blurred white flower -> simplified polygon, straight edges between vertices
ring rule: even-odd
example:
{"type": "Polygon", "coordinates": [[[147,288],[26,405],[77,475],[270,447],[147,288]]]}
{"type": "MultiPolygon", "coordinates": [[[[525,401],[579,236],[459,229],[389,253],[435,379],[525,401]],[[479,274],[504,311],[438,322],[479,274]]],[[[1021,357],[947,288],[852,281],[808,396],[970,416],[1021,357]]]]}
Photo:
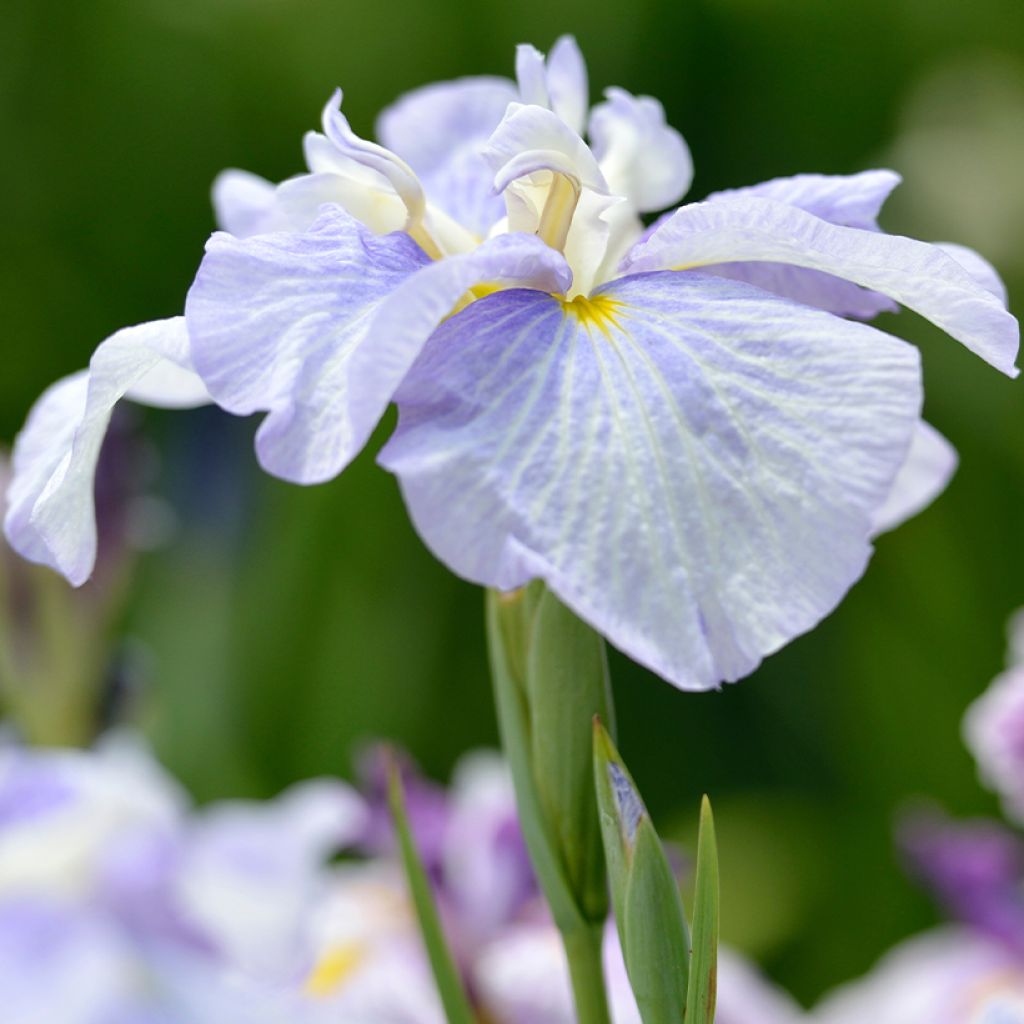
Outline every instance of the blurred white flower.
{"type": "Polygon", "coordinates": [[[813,1024],[932,1024],[1021,1024],[1024,1020],[1024,965],[1004,947],[971,930],[951,927],[933,931],[909,940],[888,953],[866,977],[841,987],[811,1014],[813,1024]]]}

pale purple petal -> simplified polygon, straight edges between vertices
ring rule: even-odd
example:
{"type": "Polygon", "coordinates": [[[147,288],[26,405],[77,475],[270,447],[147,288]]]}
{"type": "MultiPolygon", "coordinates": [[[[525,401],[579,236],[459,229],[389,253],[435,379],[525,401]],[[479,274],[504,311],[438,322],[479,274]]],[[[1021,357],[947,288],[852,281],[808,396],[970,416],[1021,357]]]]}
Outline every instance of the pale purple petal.
{"type": "Polygon", "coordinates": [[[970,705],[962,722],[965,742],[976,759],[981,780],[1001,797],[1007,815],[1024,824],[1024,666],[1014,665],[995,679],[984,693],[970,705]]]}
{"type": "Polygon", "coordinates": [[[333,477],[358,451],[390,399],[390,394],[352,396],[349,366],[353,352],[368,338],[371,316],[400,282],[430,261],[404,233],[377,237],[337,206],[328,206],[307,233],[262,235],[243,241],[224,234],[213,235],[185,306],[196,366],[215,400],[229,412],[245,415],[261,410],[269,412],[256,438],[261,463],[269,472],[297,482],[312,483],[333,477]],[[360,404],[364,413],[374,398],[377,412],[368,422],[355,409],[360,404]]]}
{"type": "Polygon", "coordinates": [[[433,264],[404,232],[377,237],[338,207],[327,205],[308,233],[267,235],[242,242],[224,234],[213,236],[186,305],[196,365],[217,402],[233,413],[269,412],[256,437],[260,463],[271,473],[299,483],[321,482],[336,475],[363,446],[429,334],[469,287],[483,280],[554,286],[563,281],[551,268],[565,262],[536,239],[505,235],[467,254],[433,264]]]}
{"type": "Polygon", "coordinates": [[[873,529],[876,534],[893,529],[925,509],[943,492],[954,474],[958,463],[957,451],[938,431],[922,420],[916,428],[907,457],[897,476],[886,502],[875,512],[873,529]]]}
{"type": "Polygon", "coordinates": [[[89,1024],[109,1020],[120,1006],[127,1003],[138,983],[138,965],[129,944],[101,916],[78,910],[46,897],[23,897],[0,901],[0,1001],[3,1007],[3,1019],[14,1024],[89,1024]]]}
{"type": "Polygon", "coordinates": [[[96,464],[113,408],[124,396],[151,404],[178,408],[198,405],[210,401],[204,387],[192,370],[184,318],[178,317],[123,329],[101,343],[91,359],[89,370],[68,377],[48,389],[35,405],[14,445],[12,482],[9,489],[5,531],[11,546],[26,558],[56,568],[76,586],[88,579],[95,561],[97,542],[93,486],[96,464]]]}
{"type": "Polygon", "coordinates": [[[478,76],[431,84],[404,95],[382,112],[377,121],[377,135],[382,145],[406,160],[418,174],[424,175],[437,170],[447,163],[453,152],[465,146],[477,146],[487,138],[501,120],[509,103],[517,97],[515,85],[507,79],[489,76],[478,76]]]}
{"type": "Polygon", "coordinates": [[[900,175],[886,168],[847,175],[802,174],[778,178],[748,186],[711,193],[706,201],[742,198],[760,198],[773,200],[793,206],[835,225],[878,231],[877,219],[885,201],[901,181],[900,175]]]}
{"type": "Polygon", "coordinates": [[[705,689],[747,674],[764,656],[811,627],[833,608],[867,564],[872,516],[890,491],[918,419],[921,395],[917,352],[880,332],[781,300],[749,286],[699,274],[662,273],[622,279],[573,304],[525,291],[502,292],[473,304],[440,327],[399,392],[399,429],[381,454],[381,464],[397,474],[414,522],[426,542],[451,569],[471,580],[507,590],[537,576],[617,646],[684,689],[705,689]]]}
{"type": "Polygon", "coordinates": [[[503,205],[493,192],[493,175],[481,154],[482,146],[500,122],[509,103],[518,97],[513,82],[503,78],[480,76],[433,84],[407,94],[382,113],[377,122],[377,135],[383,145],[407,161],[419,176],[429,199],[461,224],[483,237],[503,213],[503,205]]]}
{"type": "Polygon", "coordinates": [[[656,99],[644,96],[636,97],[622,89],[611,88],[606,91],[606,102],[595,106],[590,116],[589,133],[593,150],[611,192],[627,197],[635,209],[641,212],[651,212],[675,205],[689,189],[693,175],[693,164],[689,149],[679,133],[665,123],[664,109],[656,99]]]}
{"type": "MultiPolygon", "coordinates": [[[[775,179],[748,187],[711,193],[708,200],[750,197],[772,199],[801,209],[833,224],[874,231],[878,230],[877,218],[882,205],[901,179],[899,175],[889,170],[873,170],[847,176],[837,175],[804,174],[775,179]]],[[[732,279],[748,281],[775,293],[840,315],[871,319],[882,312],[898,310],[897,304],[885,296],[824,272],[782,264],[760,263],[729,263],[705,269],[732,279]]]]}
{"type": "Polygon", "coordinates": [[[741,197],[688,205],[673,213],[649,238],[636,246],[627,256],[622,269],[633,272],[667,268],[686,269],[729,262],[754,260],[788,264],[824,271],[887,295],[927,318],[998,369],[1013,377],[1019,372],[1014,365],[1019,342],[1019,325],[995,296],[980,286],[958,262],[935,246],[902,237],[836,226],[794,207],[773,200],[741,197]]]}
{"type": "Polygon", "coordinates": [[[978,253],[968,247],[953,243],[933,243],[939,248],[955,259],[978,284],[997,298],[1004,306],[1008,305],[1008,296],[1005,284],[994,267],[978,253]]]}

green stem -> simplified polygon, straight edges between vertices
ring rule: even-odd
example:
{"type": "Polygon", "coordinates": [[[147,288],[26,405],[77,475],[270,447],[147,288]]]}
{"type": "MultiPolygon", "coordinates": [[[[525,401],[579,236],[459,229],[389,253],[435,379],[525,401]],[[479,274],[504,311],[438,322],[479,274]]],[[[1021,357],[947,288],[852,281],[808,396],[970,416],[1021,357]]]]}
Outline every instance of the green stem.
{"type": "Polygon", "coordinates": [[[567,956],[577,1015],[578,1024],[611,1024],[604,981],[602,961],[603,928],[599,924],[561,932],[567,956]]]}

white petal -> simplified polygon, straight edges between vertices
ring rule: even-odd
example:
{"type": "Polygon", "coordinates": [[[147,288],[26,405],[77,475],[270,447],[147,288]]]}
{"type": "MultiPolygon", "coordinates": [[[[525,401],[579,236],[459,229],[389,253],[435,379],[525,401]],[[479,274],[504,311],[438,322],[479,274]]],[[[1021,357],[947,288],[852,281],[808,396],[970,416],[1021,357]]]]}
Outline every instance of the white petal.
{"type": "Polygon", "coordinates": [[[580,185],[604,192],[609,191],[594,156],[581,137],[552,112],[540,106],[511,104],[506,116],[488,141],[484,153],[495,172],[494,188],[500,192],[518,178],[544,170],[562,174],[580,185]]]}
{"type": "Polygon", "coordinates": [[[563,35],[558,39],[547,57],[546,82],[551,109],[577,134],[582,134],[586,123],[586,117],[589,105],[588,78],[584,59],[574,37],[570,35],[563,35]]]}
{"type": "Polygon", "coordinates": [[[927,318],[1008,376],[1018,376],[1014,363],[1019,343],[1019,325],[994,295],[980,286],[957,261],[939,248],[907,238],[836,226],[788,205],[762,198],[738,198],[688,205],[669,217],[650,237],[636,246],[624,261],[623,270],[633,272],[671,267],[678,269],[749,260],[783,263],[825,271],[890,297],[927,318]]]}
{"type": "Polygon", "coordinates": [[[606,102],[596,106],[591,114],[589,132],[593,149],[610,190],[615,194],[626,196],[638,212],[652,212],[676,204],[689,189],[693,175],[692,157],[682,135],[666,124],[662,104],[650,97],[634,97],[623,89],[611,88],[606,91],[606,102]]]}
{"type": "Polygon", "coordinates": [[[580,306],[525,292],[505,292],[479,301],[441,326],[399,391],[400,423],[379,461],[397,475],[420,536],[451,569],[469,579],[506,590],[539,576],[570,606],[624,651],[684,689],[705,689],[749,673],[764,656],[814,625],[834,607],[868,562],[872,516],[888,495],[918,420],[921,396],[918,355],[912,347],[867,327],[780,300],[749,286],[698,274],[664,273],[617,280],[580,306]]]}
{"type": "Polygon", "coordinates": [[[182,317],[125,328],[104,341],[94,353],[88,371],[73,375],[54,385],[38,400],[15,444],[5,530],[12,547],[26,558],[55,568],[77,586],[91,574],[96,554],[96,531],[93,486],[96,463],[114,405],[127,394],[150,404],[181,407],[203,404],[210,399],[191,368],[188,335],[182,317]]]}
{"type": "Polygon", "coordinates": [[[258,176],[242,170],[230,169],[220,173],[215,180],[212,190],[212,199],[217,223],[220,228],[238,237],[246,237],[268,231],[285,229],[287,225],[282,223],[275,204],[275,186],[270,182],[258,176]]]}
{"type": "Polygon", "coordinates": [[[923,421],[918,424],[906,459],[898,474],[885,504],[875,513],[874,530],[876,534],[891,530],[925,509],[944,491],[957,467],[958,460],[956,449],[936,430],[923,421]]]}

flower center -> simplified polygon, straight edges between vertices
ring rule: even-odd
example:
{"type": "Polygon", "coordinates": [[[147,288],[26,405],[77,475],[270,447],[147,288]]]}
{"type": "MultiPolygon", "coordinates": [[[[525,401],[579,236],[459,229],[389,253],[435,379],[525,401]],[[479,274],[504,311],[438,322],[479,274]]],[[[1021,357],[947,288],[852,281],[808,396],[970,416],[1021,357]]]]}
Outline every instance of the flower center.
{"type": "Polygon", "coordinates": [[[581,294],[571,299],[560,300],[565,315],[573,315],[584,328],[597,330],[610,339],[612,329],[623,330],[618,318],[624,303],[604,295],[588,297],[581,294]]]}
{"type": "Polygon", "coordinates": [[[316,997],[325,997],[335,992],[346,979],[351,976],[363,958],[364,952],[360,944],[350,941],[328,949],[316,964],[305,983],[305,992],[316,997]]]}
{"type": "Polygon", "coordinates": [[[1004,971],[986,979],[973,990],[968,1007],[969,1016],[965,1018],[968,1024],[1024,1024],[1024,982],[1016,971],[1004,971]]]}

